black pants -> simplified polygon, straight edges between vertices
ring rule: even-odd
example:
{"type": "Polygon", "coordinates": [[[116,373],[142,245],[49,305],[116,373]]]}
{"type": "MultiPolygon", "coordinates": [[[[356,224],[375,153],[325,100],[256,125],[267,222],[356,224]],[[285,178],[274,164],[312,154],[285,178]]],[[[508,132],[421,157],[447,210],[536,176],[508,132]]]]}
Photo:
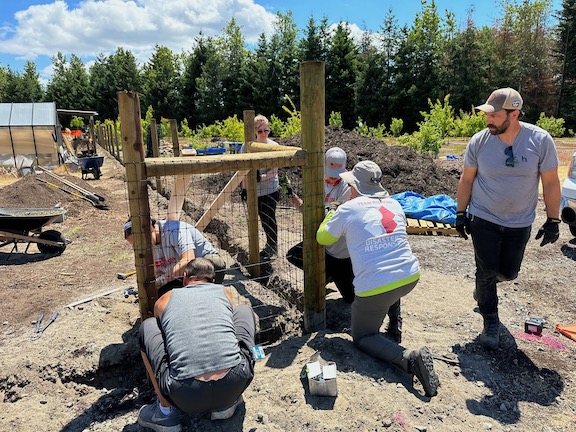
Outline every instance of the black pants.
{"type": "MultiPolygon", "coordinates": [[[[350,258],[339,259],[334,257],[327,253],[325,253],[325,262],[326,280],[328,281],[332,280],[336,286],[343,298],[348,303],[353,303],[355,296],[353,283],[354,275],[350,258]]],[[[286,257],[289,262],[301,269],[303,269],[303,246],[301,242],[290,249],[287,254],[286,257]]]]}
{"type": "Polygon", "coordinates": [[[277,204],[280,199],[280,191],[277,191],[270,194],[258,197],[258,210],[261,223],[267,239],[267,244],[276,249],[277,249],[277,229],[276,210],[277,204]]]}
{"type": "Polygon", "coordinates": [[[477,217],[473,215],[470,220],[470,231],[474,247],[476,266],[476,295],[480,313],[486,315],[498,313],[497,281],[512,280],[516,278],[520,269],[527,243],[530,237],[531,226],[523,228],[508,228],[477,217]]]}

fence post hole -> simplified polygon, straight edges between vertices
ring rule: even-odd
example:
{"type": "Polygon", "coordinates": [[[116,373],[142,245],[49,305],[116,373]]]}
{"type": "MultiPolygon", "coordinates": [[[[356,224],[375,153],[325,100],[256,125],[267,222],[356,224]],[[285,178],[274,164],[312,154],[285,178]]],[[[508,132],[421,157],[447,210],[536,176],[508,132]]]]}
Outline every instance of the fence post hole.
{"type": "Polygon", "coordinates": [[[307,61],[300,64],[301,111],[302,147],[308,153],[308,163],[302,167],[303,195],[303,259],[304,281],[304,328],[306,332],[314,332],[325,328],[326,303],[325,298],[326,293],[325,280],[325,256],[324,248],[316,242],[316,232],[324,217],[324,191],[323,187],[324,165],[325,111],[325,63],[320,61],[307,61]]]}
{"type": "Polygon", "coordinates": [[[151,244],[150,219],[150,210],[148,196],[146,167],[144,162],[145,148],[143,141],[140,106],[138,93],[122,91],[117,93],[118,97],[119,111],[121,123],[121,133],[123,153],[126,171],[126,182],[128,191],[129,207],[131,217],[135,256],[135,266],[138,285],[139,301],[142,321],[153,314],[153,307],[156,300],[157,293],[154,281],[155,277],[153,258],[151,244]]]}
{"type": "MultiPolygon", "coordinates": [[[[245,180],[247,193],[247,201],[246,203],[248,215],[248,233],[249,247],[250,273],[252,277],[260,277],[260,266],[256,264],[260,263],[259,246],[258,223],[257,184],[255,170],[250,170],[245,180]]],[[[244,142],[245,148],[249,151],[249,145],[254,139],[254,126],[255,110],[243,110],[244,132],[244,142]]]]}

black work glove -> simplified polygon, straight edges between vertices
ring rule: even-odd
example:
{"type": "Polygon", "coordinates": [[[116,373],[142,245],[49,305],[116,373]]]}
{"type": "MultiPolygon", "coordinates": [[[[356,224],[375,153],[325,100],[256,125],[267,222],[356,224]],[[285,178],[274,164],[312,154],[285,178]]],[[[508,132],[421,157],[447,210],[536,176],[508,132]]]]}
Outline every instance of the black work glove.
{"type": "Polygon", "coordinates": [[[546,222],[543,225],[539,230],[535,238],[537,240],[543,237],[542,241],[540,244],[541,247],[549,243],[553,243],[557,241],[559,237],[559,229],[560,219],[551,218],[547,218],[546,222]]]}
{"type": "Polygon", "coordinates": [[[247,201],[247,193],[246,189],[242,188],[240,192],[240,196],[242,201],[245,202],[247,201]]]}
{"type": "Polygon", "coordinates": [[[457,212],[456,217],[455,227],[460,236],[464,238],[466,240],[468,239],[468,235],[466,234],[470,234],[470,222],[468,217],[465,212],[457,212]]]}
{"type": "Polygon", "coordinates": [[[256,178],[257,182],[260,182],[261,180],[261,175],[260,170],[257,170],[256,173],[256,178]]]}

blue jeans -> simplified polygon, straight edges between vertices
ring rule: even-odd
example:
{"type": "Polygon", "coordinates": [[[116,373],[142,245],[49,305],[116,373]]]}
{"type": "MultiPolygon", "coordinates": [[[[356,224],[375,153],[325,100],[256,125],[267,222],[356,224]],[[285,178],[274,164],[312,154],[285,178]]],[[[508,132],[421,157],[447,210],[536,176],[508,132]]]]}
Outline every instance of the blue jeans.
{"type": "Polygon", "coordinates": [[[498,312],[497,281],[512,280],[516,278],[520,269],[526,246],[531,234],[531,226],[520,228],[508,228],[471,215],[470,220],[470,231],[474,248],[476,267],[476,296],[479,309],[482,315],[494,314],[498,312]]]}

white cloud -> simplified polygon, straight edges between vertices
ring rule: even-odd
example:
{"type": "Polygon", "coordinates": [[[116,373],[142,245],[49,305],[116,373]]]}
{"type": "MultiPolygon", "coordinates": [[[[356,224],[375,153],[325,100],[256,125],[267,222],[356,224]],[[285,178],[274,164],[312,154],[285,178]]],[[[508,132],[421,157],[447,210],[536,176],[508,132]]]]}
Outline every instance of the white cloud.
{"type": "Polygon", "coordinates": [[[195,38],[202,32],[205,36],[218,35],[231,19],[235,19],[248,43],[256,42],[259,33],[272,33],[275,16],[251,0],[213,0],[209,1],[191,0],[88,0],[71,9],[64,0],[57,0],[48,4],[31,6],[27,9],[16,13],[15,27],[0,29],[0,53],[9,54],[32,60],[39,56],[54,56],[58,51],[67,54],[73,53],[83,58],[96,56],[100,53],[111,54],[119,47],[132,51],[137,56],[152,52],[155,45],[164,45],[176,53],[193,48],[195,38]]]}

